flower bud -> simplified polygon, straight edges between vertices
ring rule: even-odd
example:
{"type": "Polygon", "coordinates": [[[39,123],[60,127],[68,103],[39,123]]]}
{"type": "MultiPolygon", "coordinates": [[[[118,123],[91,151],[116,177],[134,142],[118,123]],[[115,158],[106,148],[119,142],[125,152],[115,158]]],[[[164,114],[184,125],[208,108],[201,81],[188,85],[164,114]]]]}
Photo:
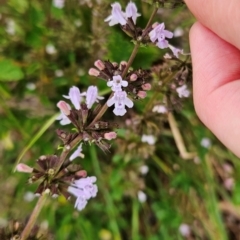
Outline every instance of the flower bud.
{"type": "Polygon", "coordinates": [[[122,61],[121,60],[120,65],[122,65],[126,66],[127,64],[127,62],[126,61],[122,61]]]}
{"type": "Polygon", "coordinates": [[[116,62],[112,62],[112,64],[114,67],[118,67],[118,63],[116,62]]]}
{"type": "Polygon", "coordinates": [[[88,72],[90,74],[88,75],[95,76],[97,76],[95,77],[99,76],[100,72],[96,69],[94,68],[90,68],[88,72]]]}
{"type": "Polygon", "coordinates": [[[75,176],[76,176],[80,178],[86,178],[87,176],[87,172],[85,170],[81,170],[77,172],[76,171],[75,176]]]}
{"type": "Polygon", "coordinates": [[[156,22],[152,24],[152,28],[154,28],[158,26],[159,24],[160,23],[156,22]]]}
{"type": "Polygon", "coordinates": [[[61,111],[63,114],[67,116],[70,115],[70,111],[71,109],[69,105],[64,101],[59,101],[57,104],[57,106],[61,111]]]}
{"type": "Polygon", "coordinates": [[[132,74],[130,77],[130,81],[136,81],[138,77],[136,74],[132,74]]]}
{"type": "Polygon", "coordinates": [[[152,84],[146,83],[142,85],[142,89],[145,90],[151,90],[151,85],[152,84]]]}
{"type": "Polygon", "coordinates": [[[16,170],[19,172],[32,173],[33,170],[34,169],[25,164],[21,163],[16,166],[16,170]]]}
{"type": "Polygon", "coordinates": [[[105,139],[110,140],[115,139],[117,136],[118,135],[114,132],[107,132],[109,133],[105,133],[104,136],[105,139]]]}
{"type": "Polygon", "coordinates": [[[100,70],[104,70],[105,69],[105,65],[104,64],[101,60],[98,60],[94,62],[94,66],[98,68],[100,70]]]}
{"type": "Polygon", "coordinates": [[[147,95],[145,91],[139,91],[137,94],[137,96],[143,99],[147,96],[145,95],[147,95]]]}

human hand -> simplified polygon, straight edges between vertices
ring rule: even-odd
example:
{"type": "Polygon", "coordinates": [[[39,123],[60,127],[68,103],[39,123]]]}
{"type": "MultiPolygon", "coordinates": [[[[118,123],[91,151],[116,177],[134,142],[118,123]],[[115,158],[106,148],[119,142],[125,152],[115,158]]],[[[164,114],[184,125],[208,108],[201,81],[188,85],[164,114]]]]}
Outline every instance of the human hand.
{"type": "Polygon", "coordinates": [[[184,0],[198,21],[192,27],[190,33],[190,43],[193,66],[193,87],[194,103],[197,114],[202,121],[219,139],[223,143],[240,158],[240,0],[184,0]]]}

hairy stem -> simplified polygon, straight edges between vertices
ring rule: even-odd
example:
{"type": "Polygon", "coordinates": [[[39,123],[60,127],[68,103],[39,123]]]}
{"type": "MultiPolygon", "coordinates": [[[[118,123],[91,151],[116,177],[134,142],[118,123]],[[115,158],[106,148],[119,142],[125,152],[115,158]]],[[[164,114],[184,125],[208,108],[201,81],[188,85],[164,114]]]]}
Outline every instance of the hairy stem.
{"type": "Polygon", "coordinates": [[[29,219],[27,224],[24,229],[21,235],[21,240],[25,240],[28,239],[28,238],[35,223],[40,212],[42,208],[43,207],[48,195],[49,194],[45,193],[39,197],[38,201],[35,206],[29,219]]]}

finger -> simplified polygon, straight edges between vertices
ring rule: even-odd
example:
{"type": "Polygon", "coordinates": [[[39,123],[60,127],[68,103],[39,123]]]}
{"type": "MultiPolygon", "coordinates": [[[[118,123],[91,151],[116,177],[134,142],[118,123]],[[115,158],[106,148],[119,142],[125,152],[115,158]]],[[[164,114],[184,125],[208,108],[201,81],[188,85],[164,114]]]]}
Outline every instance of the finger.
{"type": "Polygon", "coordinates": [[[194,102],[196,110],[200,118],[206,126],[208,126],[219,139],[238,156],[240,157],[240,51],[236,48],[220,38],[208,29],[199,23],[193,25],[190,34],[190,42],[193,65],[193,84],[194,102]]]}
{"type": "Polygon", "coordinates": [[[232,44],[240,50],[240,0],[185,0],[185,1],[189,8],[196,17],[202,24],[210,29],[226,41],[232,44]]]}

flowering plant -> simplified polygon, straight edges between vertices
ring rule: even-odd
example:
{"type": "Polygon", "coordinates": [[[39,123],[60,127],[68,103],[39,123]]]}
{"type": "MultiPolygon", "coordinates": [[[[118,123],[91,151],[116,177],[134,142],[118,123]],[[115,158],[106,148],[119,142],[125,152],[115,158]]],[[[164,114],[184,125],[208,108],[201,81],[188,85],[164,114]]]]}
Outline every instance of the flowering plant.
{"type": "MultiPolygon", "coordinates": [[[[40,197],[27,224],[21,234],[21,239],[27,239],[33,227],[39,213],[43,206],[47,196],[58,197],[62,195],[68,200],[74,197],[75,201],[75,208],[80,211],[84,209],[90,199],[97,196],[98,189],[95,176],[88,176],[82,164],[76,163],[78,156],[82,158],[81,163],[84,159],[83,149],[89,145],[96,145],[106,154],[110,153],[113,140],[118,141],[118,130],[120,126],[120,117],[124,117],[127,130],[132,129],[141,136],[141,144],[147,144],[147,149],[136,148],[137,154],[145,157],[152,153],[156,139],[153,134],[159,115],[163,115],[166,119],[168,113],[175,109],[179,109],[183,98],[189,97],[190,92],[187,86],[191,79],[191,65],[188,61],[188,54],[170,44],[174,35],[164,23],[153,22],[153,18],[157,13],[161,1],[152,1],[153,12],[145,27],[138,26],[137,22],[141,15],[135,3],[130,1],[123,12],[119,2],[113,3],[111,13],[104,21],[111,27],[118,27],[131,38],[134,48],[127,62],[124,58],[119,63],[105,58],[95,60],[94,66],[87,71],[90,76],[104,81],[105,86],[109,94],[102,95],[97,86],[93,85],[88,86],[85,91],[75,86],[70,87],[68,95],[62,95],[65,99],[56,103],[61,113],[56,117],[63,129],[56,129],[57,135],[62,142],[61,148],[62,154],[43,155],[36,160],[37,166],[33,168],[20,162],[16,167],[17,171],[31,174],[28,183],[39,183],[35,193],[40,197]],[[150,69],[138,68],[131,66],[140,48],[151,46],[167,52],[161,60],[163,64],[156,64],[150,69]],[[135,108],[135,103],[143,100],[146,109],[142,112],[135,108]],[[159,98],[151,94],[153,87],[159,98]],[[74,129],[65,130],[70,123],[74,129]],[[104,117],[107,112],[109,119],[104,117]]],[[[56,1],[54,6],[60,9],[64,7],[64,1],[56,1]]],[[[142,201],[146,201],[146,197],[140,189],[137,194],[142,201]]],[[[54,54],[56,49],[48,47],[48,54],[54,54]]]]}

